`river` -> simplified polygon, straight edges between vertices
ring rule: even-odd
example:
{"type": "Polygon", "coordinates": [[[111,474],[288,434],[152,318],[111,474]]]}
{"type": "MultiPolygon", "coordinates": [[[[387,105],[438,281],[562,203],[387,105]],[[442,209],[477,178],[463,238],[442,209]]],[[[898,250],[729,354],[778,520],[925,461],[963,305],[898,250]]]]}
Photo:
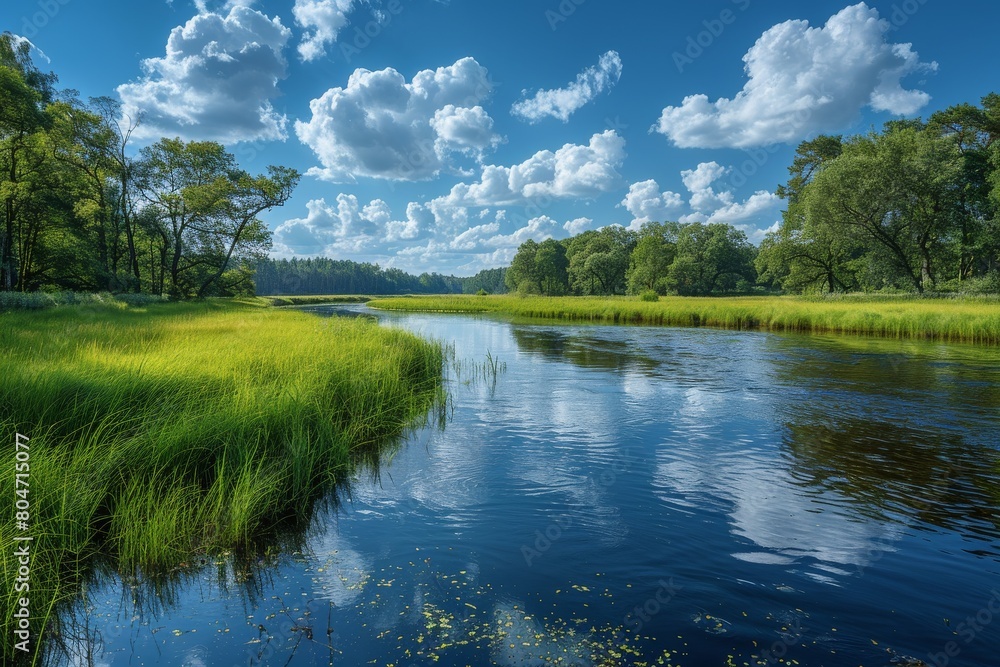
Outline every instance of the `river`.
{"type": "MultiPolygon", "coordinates": [[[[565,325],[467,316],[379,313],[383,321],[453,345],[446,424],[419,429],[377,470],[361,475],[317,516],[300,543],[246,565],[225,557],[198,565],[165,589],[128,586],[112,573],[88,591],[86,609],[76,616],[78,664],[113,665],[589,665],[602,664],[878,666],[906,664],[996,666],[1000,648],[1000,350],[922,343],[697,329],[565,325]]],[[[360,306],[311,308],[320,315],[364,312],[360,306]]]]}

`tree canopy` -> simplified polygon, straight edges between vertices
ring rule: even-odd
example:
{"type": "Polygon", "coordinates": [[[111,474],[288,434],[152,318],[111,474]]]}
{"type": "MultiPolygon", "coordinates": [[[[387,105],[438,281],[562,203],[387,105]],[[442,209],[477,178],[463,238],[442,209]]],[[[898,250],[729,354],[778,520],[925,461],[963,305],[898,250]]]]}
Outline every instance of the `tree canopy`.
{"type": "Polygon", "coordinates": [[[788,202],[781,227],[764,239],[755,264],[762,281],[792,291],[834,291],[895,289],[920,292],[965,290],[996,291],[1000,286],[1000,226],[997,219],[1000,191],[1000,96],[990,94],[977,106],[960,104],[934,114],[927,123],[919,119],[888,122],[881,132],[847,138],[823,136],[799,145],[788,183],[777,190],[788,202]]]}
{"type": "Polygon", "coordinates": [[[164,139],[130,156],[129,141],[140,119],[124,118],[120,104],[106,97],[80,101],[73,91],[55,91],[56,75],[43,73],[31,63],[28,43],[4,32],[0,37],[0,201],[4,210],[0,234],[0,289],[23,291],[52,288],[87,291],[144,291],[181,297],[252,292],[253,264],[271,249],[270,232],[258,215],[286,202],[300,179],[295,169],[269,166],[266,174],[253,175],[239,168],[235,157],[219,143],[164,139]]]}

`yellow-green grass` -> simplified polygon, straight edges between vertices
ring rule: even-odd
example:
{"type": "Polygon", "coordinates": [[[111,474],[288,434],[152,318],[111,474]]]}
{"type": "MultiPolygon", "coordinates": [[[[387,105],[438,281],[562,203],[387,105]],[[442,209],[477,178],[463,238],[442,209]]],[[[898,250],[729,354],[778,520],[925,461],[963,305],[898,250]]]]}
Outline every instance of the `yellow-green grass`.
{"type": "Polygon", "coordinates": [[[3,589],[0,665],[29,658],[14,650],[15,607],[19,597],[30,598],[32,649],[58,628],[58,611],[74,600],[95,564],[110,565],[129,575],[162,573],[197,554],[251,548],[289,525],[304,526],[315,503],[358,464],[419,420],[441,396],[442,346],[363,319],[322,319],[309,314],[263,306],[260,300],[214,301],[129,307],[124,304],[89,307],[76,306],[0,315],[0,435],[6,455],[0,465],[0,541],[3,589]],[[23,532],[15,527],[15,432],[30,436],[29,529],[23,532]],[[16,591],[17,564],[14,554],[16,536],[31,536],[30,594],[16,591]]]}
{"type": "Polygon", "coordinates": [[[292,295],[288,296],[283,296],[261,297],[276,306],[297,306],[338,303],[336,304],[353,303],[365,303],[369,301],[371,297],[357,295],[292,295]]]}
{"type": "Polygon", "coordinates": [[[778,296],[744,297],[665,297],[655,302],[643,301],[636,297],[421,296],[377,299],[369,303],[371,307],[388,310],[466,313],[495,313],[518,317],[613,323],[686,326],[706,326],[732,329],[845,334],[1000,345],[1000,300],[993,298],[940,298],[876,297],[859,295],[837,298],[778,296]]]}

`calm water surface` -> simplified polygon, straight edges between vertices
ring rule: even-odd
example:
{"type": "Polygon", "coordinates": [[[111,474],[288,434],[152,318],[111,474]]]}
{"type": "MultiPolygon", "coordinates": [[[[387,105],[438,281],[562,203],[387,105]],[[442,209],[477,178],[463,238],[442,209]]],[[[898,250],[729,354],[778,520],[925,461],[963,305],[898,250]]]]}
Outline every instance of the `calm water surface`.
{"type": "Polygon", "coordinates": [[[339,506],[319,512],[302,549],[265,558],[249,569],[224,558],[197,567],[155,595],[113,579],[88,593],[88,610],[77,618],[80,635],[100,638],[90,657],[97,665],[583,665],[606,664],[875,666],[901,664],[996,666],[1000,650],[1000,349],[686,329],[525,324],[465,316],[381,314],[384,321],[454,345],[449,419],[443,431],[430,426],[414,434],[379,471],[357,478],[339,506]],[[488,353],[507,367],[494,378],[476,369],[488,353]]]}

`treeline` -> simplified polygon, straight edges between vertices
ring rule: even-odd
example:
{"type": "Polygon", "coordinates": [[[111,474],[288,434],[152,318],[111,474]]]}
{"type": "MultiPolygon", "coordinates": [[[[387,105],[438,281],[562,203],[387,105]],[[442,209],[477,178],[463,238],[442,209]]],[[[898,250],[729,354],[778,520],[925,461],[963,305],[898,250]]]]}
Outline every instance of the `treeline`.
{"type": "Polygon", "coordinates": [[[977,106],[962,103],[932,115],[929,120],[890,121],[881,133],[850,137],[824,136],[802,143],[789,170],[791,178],[777,193],[789,202],[780,228],[763,241],[756,263],[762,281],[793,291],[818,290],[824,291],[889,290],[1000,292],[1000,224],[997,219],[1000,192],[1000,95],[990,94],[977,106]]]}
{"type": "Polygon", "coordinates": [[[768,234],[758,249],[740,231],[725,223],[647,223],[637,233],[615,225],[563,240],[529,241],[521,245],[505,278],[510,289],[522,293],[595,295],[638,294],[648,290],[661,294],[699,295],[758,291],[819,292],[882,291],[1000,293],[1000,141],[1000,95],[990,94],[977,106],[961,104],[935,114],[928,120],[889,121],[882,131],[856,137],[824,136],[799,144],[788,182],[777,193],[788,202],[779,230],[768,234]]]}
{"type": "Polygon", "coordinates": [[[646,291],[692,295],[733,292],[747,292],[753,289],[756,276],[753,263],[756,251],[743,232],[725,223],[668,223],[646,223],[637,233],[618,226],[609,226],[597,231],[591,230],[561,241],[549,239],[540,243],[530,240],[520,246],[506,277],[508,288],[521,294],[566,295],[598,295],[639,294],[646,291]]]}
{"type": "Polygon", "coordinates": [[[263,260],[257,262],[255,279],[258,295],[348,295],[352,294],[375,295],[406,294],[473,294],[481,291],[491,294],[506,293],[504,280],[506,269],[494,269],[483,271],[471,277],[444,276],[436,273],[425,273],[415,276],[395,268],[382,268],[375,264],[320,258],[263,260]]]}
{"type": "Polygon", "coordinates": [[[266,255],[271,246],[270,231],[257,215],[286,202],[300,178],[295,170],[269,166],[267,175],[252,175],[238,168],[235,157],[217,143],[164,139],[132,156],[125,149],[141,118],[123,118],[120,102],[104,97],[81,102],[74,91],[57,91],[55,74],[41,72],[31,61],[29,43],[8,33],[0,34],[0,237],[0,291],[70,290],[167,294],[180,297],[244,293],[253,291],[253,262],[266,255]]]}

